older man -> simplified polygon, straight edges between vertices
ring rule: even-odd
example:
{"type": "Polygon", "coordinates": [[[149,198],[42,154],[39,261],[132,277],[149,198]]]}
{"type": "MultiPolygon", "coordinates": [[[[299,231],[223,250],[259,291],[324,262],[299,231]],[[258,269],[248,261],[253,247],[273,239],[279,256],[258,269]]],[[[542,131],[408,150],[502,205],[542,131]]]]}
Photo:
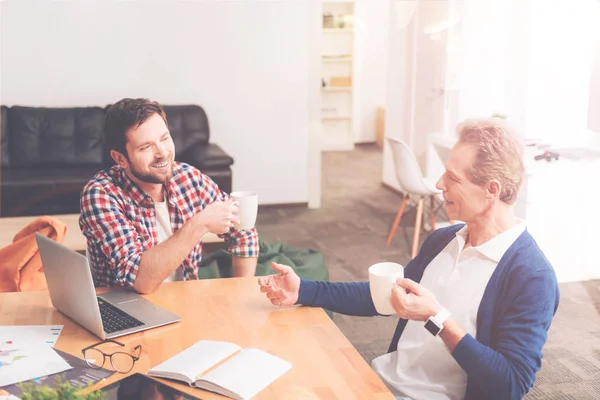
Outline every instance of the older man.
{"type": "Polygon", "coordinates": [[[210,178],[188,164],[175,162],[175,148],[167,123],[166,115],[161,105],[156,102],[141,98],[125,98],[112,105],[105,116],[105,140],[116,165],[97,173],[82,191],[80,227],[87,240],[90,261],[97,287],[119,285],[132,288],[141,293],[148,293],[157,289],[162,282],[197,279],[202,252],[202,237],[208,232],[222,235],[228,242],[235,276],[254,276],[258,253],[258,237],[255,229],[237,231],[232,224],[236,219],[237,207],[226,193],[222,192],[210,178]]]}
{"type": "MultiPolygon", "coordinates": [[[[392,304],[400,319],[387,354],[374,359],[371,365],[398,398],[424,399],[520,399],[529,391],[541,366],[542,348],[547,338],[547,331],[558,306],[559,292],[554,270],[526,228],[525,222],[514,216],[513,208],[524,173],[520,143],[502,119],[467,120],[458,127],[458,141],[450,153],[445,172],[436,185],[443,193],[449,217],[467,223],[437,230],[427,238],[418,254],[405,268],[405,279],[399,279],[392,291],[392,304]]],[[[321,307],[344,314],[362,316],[377,316],[367,283],[332,283],[300,280],[288,266],[274,264],[273,268],[281,273],[258,279],[262,290],[275,305],[301,304],[321,307]]]]}

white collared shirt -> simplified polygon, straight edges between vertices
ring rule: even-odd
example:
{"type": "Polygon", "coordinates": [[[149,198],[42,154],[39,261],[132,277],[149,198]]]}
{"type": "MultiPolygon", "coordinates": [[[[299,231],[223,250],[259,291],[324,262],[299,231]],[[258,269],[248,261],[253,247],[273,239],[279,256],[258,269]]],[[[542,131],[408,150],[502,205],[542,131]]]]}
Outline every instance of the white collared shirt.
{"type": "MultiPolygon", "coordinates": [[[[464,247],[468,232],[467,225],[458,231],[455,238],[436,256],[426,268],[420,283],[435,295],[438,302],[452,313],[451,318],[468,333],[476,338],[476,325],[478,309],[487,284],[498,263],[506,251],[527,227],[522,219],[518,224],[505,231],[477,247],[464,247]]],[[[452,356],[440,337],[434,337],[424,327],[424,321],[408,321],[398,344],[397,351],[380,356],[372,361],[372,367],[381,377],[394,394],[414,399],[463,399],[466,391],[467,375],[452,356]]]]}

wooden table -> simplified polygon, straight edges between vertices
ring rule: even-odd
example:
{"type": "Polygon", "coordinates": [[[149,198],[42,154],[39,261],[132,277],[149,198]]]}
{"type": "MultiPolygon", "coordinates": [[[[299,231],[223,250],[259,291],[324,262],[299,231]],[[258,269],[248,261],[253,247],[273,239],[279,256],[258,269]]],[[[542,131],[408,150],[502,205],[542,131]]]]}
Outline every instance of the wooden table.
{"type": "MultiPolygon", "coordinates": [[[[85,251],[86,247],[86,239],[79,227],[79,214],[66,214],[64,215],[52,215],[51,217],[55,218],[67,225],[67,231],[65,239],[62,243],[69,248],[76,251],[85,251]]],[[[12,242],[15,235],[23,228],[39,217],[36,216],[27,216],[23,217],[16,217],[0,218],[0,248],[8,245],[12,242]]],[[[221,238],[211,233],[207,233],[203,238],[203,243],[215,243],[224,242],[221,238]]]]}
{"type": "MultiPolygon", "coordinates": [[[[118,338],[130,350],[134,345],[143,344],[143,354],[131,373],[144,372],[200,340],[213,340],[233,342],[244,348],[253,347],[267,351],[292,363],[292,369],[259,394],[256,399],[395,399],[380,379],[322,309],[307,307],[280,308],[273,306],[259,289],[255,277],[163,283],[157,291],[143,297],[183,317],[181,322],[118,338]]],[[[64,329],[54,347],[81,358],[81,349],[100,340],[53,308],[47,292],[24,292],[20,293],[0,293],[0,325],[64,324],[64,329]]],[[[221,396],[170,381],[161,380],[183,391],[207,399],[223,399],[221,396]]],[[[105,384],[110,384],[126,375],[114,374],[105,384]]]]}

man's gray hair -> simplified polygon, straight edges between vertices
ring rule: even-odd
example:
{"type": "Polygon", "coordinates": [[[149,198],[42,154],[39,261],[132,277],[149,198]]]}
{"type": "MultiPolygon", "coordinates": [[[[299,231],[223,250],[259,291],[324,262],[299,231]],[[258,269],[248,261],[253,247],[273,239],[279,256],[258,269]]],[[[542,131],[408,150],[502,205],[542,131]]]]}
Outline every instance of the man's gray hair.
{"type": "Polygon", "coordinates": [[[494,118],[468,119],[458,125],[457,130],[458,142],[468,144],[474,147],[476,151],[474,163],[467,175],[474,184],[483,185],[495,179],[499,181],[501,185],[500,200],[508,204],[514,204],[524,177],[523,152],[523,142],[510,125],[504,119],[492,117],[494,118]]]}

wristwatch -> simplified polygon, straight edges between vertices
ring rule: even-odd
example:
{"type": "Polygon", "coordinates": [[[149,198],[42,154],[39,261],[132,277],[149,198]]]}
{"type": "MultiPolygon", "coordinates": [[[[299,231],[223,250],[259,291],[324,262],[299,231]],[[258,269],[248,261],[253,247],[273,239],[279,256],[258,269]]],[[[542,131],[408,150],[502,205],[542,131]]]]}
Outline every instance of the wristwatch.
{"type": "Polygon", "coordinates": [[[425,328],[434,336],[438,336],[444,327],[444,322],[449,318],[451,314],[448,310],[444,308],[434,316],[430,317],[425,324],[425,328]]]}

